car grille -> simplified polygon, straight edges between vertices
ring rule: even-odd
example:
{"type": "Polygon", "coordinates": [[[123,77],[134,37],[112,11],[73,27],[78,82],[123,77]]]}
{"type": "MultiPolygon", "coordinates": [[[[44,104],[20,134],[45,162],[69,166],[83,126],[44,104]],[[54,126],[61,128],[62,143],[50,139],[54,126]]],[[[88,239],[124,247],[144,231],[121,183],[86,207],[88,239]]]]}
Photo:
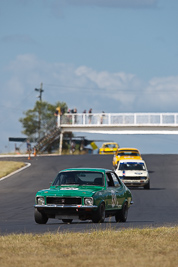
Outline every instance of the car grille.
{"type": "Polygon", "coordinates": [[[60,197],[47,197],[46,200],[47,204],[58,204],[69,205],[73,205],[82,204],[82,199],[80,198],[76,198],[60,197]]]}
{"type": "Polygon", "coordinates": [[[132,177],[127,176],[123,176],[122,179],[125,180],[139,180],[148,179],[145,177],[139,177],[133,176],[135,177],[131,176],[132,177]]]}

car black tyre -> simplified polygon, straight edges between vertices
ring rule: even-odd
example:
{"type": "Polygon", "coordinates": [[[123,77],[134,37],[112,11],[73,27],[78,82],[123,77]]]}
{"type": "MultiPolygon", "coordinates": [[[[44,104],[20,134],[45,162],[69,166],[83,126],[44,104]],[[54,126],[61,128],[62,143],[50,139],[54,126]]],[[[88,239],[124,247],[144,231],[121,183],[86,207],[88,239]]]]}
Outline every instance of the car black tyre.
{"type": "Polygon", "coordinates": [[[35,221],[36,223],[41,224],[46,224],[48,220],[48,217],[44,214],[43,214],[36,209],[35,210],[34,215],[35,221]]]}
{"type": "Polygon", "coordinates": [[[103,223],[105,219],[105,204],[103,203],[101,203],[97,210],[97,211],[94,212],[93,217],[92,219],[93,223],[103,223]]]}
{"type": "Polygon", "coordinates": [[[61,220],[65,223],[72,223],[73,219],[63,219],[61,220]]]}
{"type": "Polygon", "coordinates": [[[144,187],[144,189],[150,189],[150,180],[144,187]]]}
{"type": "Polygon", "coordinates": [[[128,204],[126,201],[123,205],[122,209],[118,211],[116,215],[115,214],[115,218],[116,222],[126,222],[128,214],[128,204]]]}

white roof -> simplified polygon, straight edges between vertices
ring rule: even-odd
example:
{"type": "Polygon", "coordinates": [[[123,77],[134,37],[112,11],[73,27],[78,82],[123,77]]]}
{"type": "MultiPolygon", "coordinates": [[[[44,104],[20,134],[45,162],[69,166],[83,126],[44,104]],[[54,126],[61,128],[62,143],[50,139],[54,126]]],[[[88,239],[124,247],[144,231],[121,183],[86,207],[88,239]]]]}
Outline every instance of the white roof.
{"type": "Polygon", "coordinates": [[[142,160],[137,159],[139,160],[135,159],[122,159],[118,162],[121,163],[131,162],[142,163],[146,163],[144,162],[146,161],[142,160]]]}

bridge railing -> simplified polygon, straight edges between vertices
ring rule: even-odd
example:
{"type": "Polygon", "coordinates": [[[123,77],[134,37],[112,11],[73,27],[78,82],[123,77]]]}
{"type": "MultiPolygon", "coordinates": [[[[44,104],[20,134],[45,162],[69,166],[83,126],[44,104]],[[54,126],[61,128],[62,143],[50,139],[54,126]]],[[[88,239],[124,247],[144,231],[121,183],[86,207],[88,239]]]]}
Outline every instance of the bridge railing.
{"type": "Polygon", "coordinates": [[[76,114],[71,113],[70,114],[66,114],[59,116],[58,115],[58,119],[57,123],[59,127],[63,125],[75,125],[73,126],[80,125],[84,126],[87,125],[91,125],[95,126],[104,125],[127,125],[132,126],[130,125],[137,126],[143,125],[150,126],[178,126],[178,113],[90,113],[74,113],[76,114]]]}

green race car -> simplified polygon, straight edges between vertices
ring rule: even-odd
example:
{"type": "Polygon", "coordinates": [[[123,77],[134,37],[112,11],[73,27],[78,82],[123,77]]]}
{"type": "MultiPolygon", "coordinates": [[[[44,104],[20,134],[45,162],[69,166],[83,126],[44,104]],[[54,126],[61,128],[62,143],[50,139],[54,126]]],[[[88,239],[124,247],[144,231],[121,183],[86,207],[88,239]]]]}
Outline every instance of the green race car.
{"type": "Polygon", "coordinates": [[[66,169],[59,172],[49,189],[44,189],[37,192],[35,199],[35,204],[34,206],[35,210],[34,214],[35,222],[39,224],[46,224],[49,218],[53,218],[61,220],[66,223],[71,223],[74,219],[87,220],[91,220],[95,223],[104,222],[105,217],[115,216],[116,222],[125,222],[127,219],[128,209],[133,202],[131,192],[118,177],[114,171],[106,169],[96,168],[74,168],[70,169],[66,169]]]}

